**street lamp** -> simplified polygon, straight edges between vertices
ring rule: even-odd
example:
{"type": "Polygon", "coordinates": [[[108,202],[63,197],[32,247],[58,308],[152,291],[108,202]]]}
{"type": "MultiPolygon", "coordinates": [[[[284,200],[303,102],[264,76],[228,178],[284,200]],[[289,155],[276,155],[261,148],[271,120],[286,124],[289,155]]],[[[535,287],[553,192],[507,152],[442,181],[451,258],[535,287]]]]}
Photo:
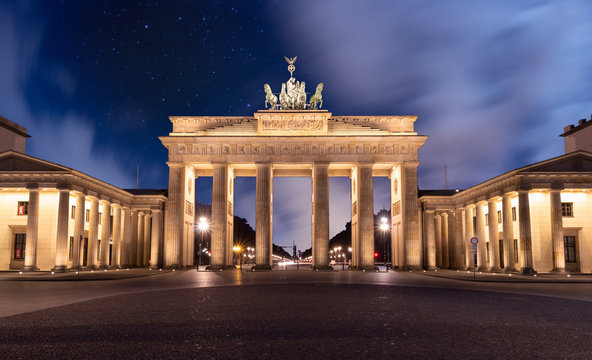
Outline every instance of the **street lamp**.
{"type": "Polygon", "coordinates": [[[202,247],[204,233],[208,231],[210,226],[209,225],[208,219],[205,217],[200,217],[198,224],[197,223],[197,228],[200,234],[199,249],[198,261],[197,270],[199,270],[199,266],[201,265],[202,247]]]}
{"type": "Polygon", "coordinates": [[[379,227],[382,232],[383,238],[383,246],[384,244],[383,253],[383,258],[386,270],[388,272],[387,256],[386,251],[386,233],[389,229],[389,225],[388,220],[386,217],[381,217],[381,222],[379,227]]]}
{"type": "Polygon", "coordinates": [[[233,249],[234,251],[240,259],[240,270],[242,270],[242,266],[243,260],[241,250],[242,252],[242,250],[241,246],[234,246],[233,249]]]}

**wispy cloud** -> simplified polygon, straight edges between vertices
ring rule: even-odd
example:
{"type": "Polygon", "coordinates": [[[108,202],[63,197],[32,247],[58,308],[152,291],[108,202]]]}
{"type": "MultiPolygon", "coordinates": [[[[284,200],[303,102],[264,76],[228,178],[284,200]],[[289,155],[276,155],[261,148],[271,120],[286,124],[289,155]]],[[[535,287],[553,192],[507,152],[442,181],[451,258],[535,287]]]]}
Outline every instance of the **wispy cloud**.
{"type": "MultiPolygon", "coordinates": [[[[35,82],[40,79],[31,77],[42,60],[39,53],[44,40],[43,33],[43,25],[25,16],[29,11],[24,7],[9,8],[0,3],[0,46],[3,54],[0,59],[0,110],[3,116],[28,128],[28,132],[32,137],[28,140],[27,152],[34,156],[71,167],[107,182],[122,187],[135,187],[135,169],[126,169],[124,164],[127,156],[112,148],[105,148],[98,143],[95,134],[96,119],[92,119],[92,115],[50,107],[36,108],[34,99],[29,98],[27,88],[36,86],[35,82]],[[23,26],[18,23],[26,20],[28,24],[28,32],[19,31],[23,26]]],[[[76,78],[69,70],[61,66],[43,65],[51,70],[44,78],[54,89],[67,97],[72,97],[78,85],[76,78]]],[[[41,103],[51,103],[51,99],[42,99],[41,103]]]]}

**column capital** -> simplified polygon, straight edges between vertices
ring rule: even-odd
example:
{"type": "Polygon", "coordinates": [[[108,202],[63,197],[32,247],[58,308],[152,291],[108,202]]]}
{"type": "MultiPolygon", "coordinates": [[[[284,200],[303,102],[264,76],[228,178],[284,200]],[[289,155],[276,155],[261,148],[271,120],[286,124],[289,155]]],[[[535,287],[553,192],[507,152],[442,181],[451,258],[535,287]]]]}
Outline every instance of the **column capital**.
{"type": "Polygon", "coordinates": [[[26,185],[26,189],[30,191],[39,191],[39,184],[37,183],[27,183],[26,185]]]}
{"type": "Polygon", "coordinates": [[[399,164],[402,166],[407,167],[417,167],[421,164],[420,163],[419,161],[405,161],[399,164]]]}
{"type": "Polygon", "coordinates": [[[64,183],[59,183],[56,185],[56,189],[60,191],[70,191],[71,189],[72,188],[70,184],[64,183]]]}

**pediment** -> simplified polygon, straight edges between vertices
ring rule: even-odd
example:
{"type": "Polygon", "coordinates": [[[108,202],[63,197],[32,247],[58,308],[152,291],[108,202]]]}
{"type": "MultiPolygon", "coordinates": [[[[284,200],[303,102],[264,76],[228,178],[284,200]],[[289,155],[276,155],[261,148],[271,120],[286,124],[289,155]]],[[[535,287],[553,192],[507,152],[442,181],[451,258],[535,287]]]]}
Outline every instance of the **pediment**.
{"type": "Polygon", "coordinates": [[[23,154],[11,151],[0,153],[0,171],[40,171],[44,172],[61,171],[69,171],[70,169],[50,162],[23,154]]]}
{"type": "Polygon", "coordinates": [[[519,170],[519,172],[546,172],[544,173],[553,172],[592,172],[592,153],[580,151],[564,155],[531,165],[519,170]]]}

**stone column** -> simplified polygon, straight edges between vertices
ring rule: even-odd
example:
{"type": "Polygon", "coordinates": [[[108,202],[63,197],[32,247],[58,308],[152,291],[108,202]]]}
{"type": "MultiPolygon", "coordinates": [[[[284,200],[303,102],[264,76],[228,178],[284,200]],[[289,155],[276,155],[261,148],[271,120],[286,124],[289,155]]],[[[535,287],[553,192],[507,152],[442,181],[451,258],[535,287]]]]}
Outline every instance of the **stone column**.
{"type": "Polygon", "coordinates": [[[26,241],[24,271],[32,271],[39,270],[36,264],[37,258],[38,222],[39,224],[39,189],[37,184],[31,184],[26,187],[29,191],[28,211],[27,218],[26,241]]]}
{"type": "Polygon", "coordinates": [[[441,231],[442,247],[442,269],[448,269],[450,265],[449,260],[449,219],[448,221],[450,215],[447,213],[442,213],[442,226],[440,230],[441,231]]]}
{"type": "Polygon", "coordinates": [[[227,204],[227,165],[223,164],[214,164],[212,197],[211,242],[211,248],[212,254],[210,260],[210,268],[214,270],[219,270],[229,266],[232,264],[227,262],[228,255],[226,230],[227,230],[226,222],[227,218],[226,214],[227,204]]]}
{"type": "Polygon", "coordinates": [[[420,235],[420,223],[418,203],[418,193],[417,170],[418,162],[404,162],[401,167],[401,182],[402,186],[401,193],[403,226],[405,255],[405,268],[410,269],[421,269],[423,265],[422,249],[423,249],[422,239],[420,235]]]}
{"type": "Polygon", "coordinates": [[[232,166],[227,166],[227,175],[226,196],[225,210],[226,238],[226,264],[234,267],[234,254],[233,250],[234,244],[234,233],[233,229],[234,225],[234,199],[233,195],[234,185],[234,170],[232,166]]]}
{"type": "Polygon", "coordinates": [[[529,194],[528,190],[520,190],[518,201],[520,237],[520,254],[519,258],[520,262],[520,273],[527,274],[535,273],[533,266],[532,245],[532,239],[530,221],[529,198],[529,194]]]}
{"type": "Polygon", "coordinates": [[[425,210],[424,215],[424,220],[426,237],[427,249],[427,268],[430,270],[436,269],[436,237],[434,225],[435,220],[433,215],[435,214],[434,210],[425,210]]]}
{"type": "Polygon", "coordinates": [[[144,247],[144,228],[145,214],[139,210],[138,214],[137,229],[137,239],[136,243],[137,245],[137,249],[135,263],[137,267],[143,267],[144,247]]]}
{"type": "Polygon", "coordinates": [[[497,202],[495,198],[488,199],[488,220],[489,224],[488,228],[489,232],[489,258],[490,262],[489,271],[493,272],[497,272],[501,271],[499,254],[498,223],[497,202]]]}
{"type": "Polygon", "coordinates": [[[143,244],[144,242],[143,250],[143,254],[141,264],[142,267],[146,267],[150,265],[149,262],[151,249],[150,246],[150,229],[151,215],[150,213],[146,213],[144,217],[144,235],[143,244]]]}
{"type": "Polygon", "coordinates": [[[474,265],[474,258],[472,249],[472,245],[470,242],[471,238],[475,236],[475,233],[473,221],[473,208],[469,206],[465,206],[465,224],[466,234],[464,239],[466,252],[466,269],[473,269],[474,265]]]}
{"type": "Polygon", "coordinates": [[[487,250],[485,234],[485,218],[483,206],[483,203],[476,203],[475,207],[476,211],[476,229],[475,233],[478,240],[477,257],[477,265],[479,271],[487,271],[487,250]]]}
{"type": "Polygon", "coordinates": [[[359,179],[359,185],[358,189],[359,197],[358,212],[359,210],[359,233],[358,242],[359,240],[360,268],[363,270],[375,270],[374,259],[374,228],[375,226],[374,219],[373,192],[372,163],[364,163],[358,165],[359,179]]]}
{"type": "Polygon", "coordinates": [[[120,268],[121,250],[121,220],[122,214],[121,207],[117,204],[113,204],[113,224],[112,247],[112,255],[111,268],[120,268]]]}
{"type": "Polygon", "coordinates": [[[256,263],[253,269],[271,269],[272,259],[272,207],[272,186],[273,178],[271,165],[266,163],[257,163],[256,178],[256,250],[255,259],[256,263]]]}
{"type": "Polygon", "coordinates": [[[79,269],[80,267],[81,250],[80,248],[84,235],[85,209],[85,195],[78,193],[80,194],[76,194],[76,207],[74,231],[73,242],[72,247],[73,245],[72,269],[79,269]]]}
{"type": "Polygon", "coordinates": [[[504,255],[504,272],[508,273],[517,271],[514,260],[514,243],[512,211],[512,194],[503,194],[502,201],[502,211],[503,233],[504,255]]]}
{"type": "Polygon", "coordinates": [[[331,269],[329,257],[329,190],[328,163],[316,163],[313,165],[312,180],[312,225],[313,229],[312,236],[313,269],[331,269]]]}
{"type": "Polygon", "coordinates": [[[552,189],[550,195],[551,228],[553,247],[553,272],[565,272],[565,260],[562,216],[561,199],[561,191],[557,189],[552,189]]]}
{"type": "Polygon", "coordinates": [[[130,268],[131,250],[132,228],[132,211],[128,208],[122,208],[122,219],[121,254],[121,266],[124,268],[130,268]]]}
{"type": "Polygon", "coordinates": [[[453,265],[455,269],[461,269],[465,268],[465,260],[463,252],[463,239],[462,218],[463,210],[464,209],[460,208],[455,209],[454,224],[454,248],[453,265]]]}
{"type": "Polygon", "coordinates": [[[442,268],[442,230],[441,232],[442,225],[442,216],[443,215],[439,214],[435,216],[435,231],[436,253],[436,267],[438,268],[442,268]]]}
{"type": "Polygon", "coordinates": [[[130,230],[131,234],[130,239],[130,250],[129,267],[136,267],[137,263],[138,243],[138,211],[131,210],[131,226],[130,230]]]}
{"type": "Polygon", "coordinates": [[[161,251],[162,237],[162,209],[153,209],[152,212],[151,244],[150,262],[150,266],[156,268],[162,268],[162,255],[161,251]]]}
{"type": "Polygon", "coordinates": [[[68,236],[69,214],[69,197],[70,195],[69,190],[61,189],[59,191],[57,227],[56,242],[56,256],[55,265],[52,271],[57,272],[65,272],[69,269],[67,268],[68,254],[68,236]]]}
{"type": "Polygon", "coordinates": [[[351,242],[352,246],[351,257],[351,269],[358,269],[360,265],[359,229],[359,210],[358,212],[359,204],[359,174],[358,167],[354,166],[351,170],[350,178],[351,188],[350,192],[351,200],[351,242]]]}
{"type": "Polygon", "coordinates": [[[103,201],[102,204],[103,208],[101,222],[101,233],[100,254],[101,252],[100,261],[100,267],[107,269],[110,267],[109,258],[110,254],[111,232],[111,204],[107,201],[103,201]]]}
{"type": "Polygon", "coordinates": [[[456,244],[455,240],[456,228],[456,218],[454,212],[449,212],[448,215],[448,261],[449,259],[448,268],[451,269],[455,269],[455,261],[456,263],[455,254],[455,248],[456,244]]]}
{"type": "Polygon", "coordinates": [[[187,167],[183,164],[179,164],[169,163],[169,178],[168,197],[165,214],[166,218],[164,242],[164,266],[171,268],[182,267],[183,250],[186,203],[185,195],[186,195],[185,185],[187,174],[187,167]]]}
{"type": "Polygon", "coordinates": [[[97,198],[93,196],[90,199],[90,213],[89,224],[88,239],[87,262],[87,266],[89,269],[93,269],[97,268],[97,250],[99,217],[98,208],[99,204],[97,198]]]}

